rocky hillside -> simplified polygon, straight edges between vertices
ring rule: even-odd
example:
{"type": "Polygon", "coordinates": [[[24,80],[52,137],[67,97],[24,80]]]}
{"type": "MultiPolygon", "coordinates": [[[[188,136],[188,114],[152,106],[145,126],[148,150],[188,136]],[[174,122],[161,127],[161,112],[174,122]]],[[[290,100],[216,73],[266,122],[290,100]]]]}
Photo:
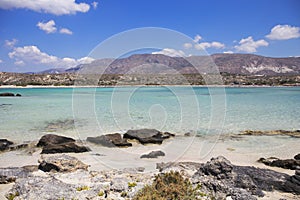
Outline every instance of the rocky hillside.
{"type": "Polygon", "coordinates": [[[211,56],[193,56],[184,58],[182,57],[170,57],[165,55],[153,54],[137,54],[129,57],[114,60],[110,59],[102,59],[94,61],[93,63],[79,66],[67,70],[64,72],[77,72],[81,70],[88,72],[93,72],[111,74],[125,74],[123,73],[150,74],[164,73],[171,74],[177,73],[186,74],[203,73],[212,73],[212,66],[216,65],[220,72],[230,73],[230,74],[253,75],[275,75],[300,74],[300,57],[274,58],[250,54],[215,54],[211,56]]]}

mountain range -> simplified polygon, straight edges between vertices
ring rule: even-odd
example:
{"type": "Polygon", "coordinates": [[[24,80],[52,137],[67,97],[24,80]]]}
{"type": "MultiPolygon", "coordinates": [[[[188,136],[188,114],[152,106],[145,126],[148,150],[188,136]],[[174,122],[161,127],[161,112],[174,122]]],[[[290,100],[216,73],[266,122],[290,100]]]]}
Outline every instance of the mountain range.
{"type": "Polygon", "coordinates": [[[123,74],[130,73],[135,74],[179,73],[183,74],[206,73],[215,72],[217,68],[220,72],[232,74],[251,75],[295,75],[300,73],[300,57],[293,57],[277,58],[267,57],[251,54],[214,54],[210,56],[172,57],[160,54],[135,54],[126,58],[112,59],[98,59],[89,64],[85,64],[79,65],[73,68],[65,69],[61,68],[57,69],[50,69],[45,71],[39,72],[43,74],[74,73],[78,72],[112,74],[123,74]]]}

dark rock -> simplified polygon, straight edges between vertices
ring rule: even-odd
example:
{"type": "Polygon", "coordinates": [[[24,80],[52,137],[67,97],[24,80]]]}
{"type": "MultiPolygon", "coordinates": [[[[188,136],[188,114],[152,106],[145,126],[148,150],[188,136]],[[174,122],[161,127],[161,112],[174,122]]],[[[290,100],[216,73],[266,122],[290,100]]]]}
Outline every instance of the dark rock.
{"type": "Polygon", "coordinates": [[[91,150],[89,148],[84,146],[80,146],[76,144],[73,142],[66,142],[68,143],[56,144],[50,144],[46,146],[44,146],[41,153],[43,154],[47,154],[64,153],[78,153],[87,152],[91,150]]]}
{"type": "Polygon", "coordinates": [[[9,92],[5,93],[0,93],[0,96],[6,96],[4,97],[9,96],[16,96],[12,93],[7,93],[9,92]]]}
{"type": "Polygon", "coordinates": [[[38,147],[42,147],[46,146],[50,144],[61,144],[71,142],[75,142],[75,140],[71,138],[57,135],[53,134],[49,134],[42,136],[42,137],[39,141],[37,145],[38,147]]]}
{"type": "Polygon", "coordinates": [[[114,146],[121,147],[129,147],[133,145],[126,140],[128,139],[123,139],[121,135],[122,134],[116,133],[115,134],[111,134],[103,135],[96,137],[88,137],[87,140],[88,141],[92,143],[99,144],[100,144],[107,147],[116,147],[114,146]]]}
{"type": "Polygon", "coordinates": [[[140,129],[138,130],[129,130],[125,133],[123,137],[129,139],[134,139],[138,140],[141,144],[146,144],[150,143],[157,144],[162,144],[162,143],[164,140],[174,136],[176,135],[166,132],[164,133],[154,129],[140,129]]]}
{"type": "Polygon", "coordinates": [[[18,93],[16,95],[17,97],[21,97],[22,95],[18,93]]]}
{"type": "Polygon", "coordinates": [[[298,167],[300,167],[300,160],[290,159],[286,159],[282,160],[277,158],[272,157],[270,158],[261,158],[257,161],[259,162],[269,166],[278,167],[286,169],[289,169],[294,170],[298,167]]]}
{"type": "Polygon", "coordinates": [[[0,151],[8,150],[10,145],[11,145],[14,143],[6,139],[0,139],[0,151]]]}
{"type": "Polygon", "coordinates": [[[26,148],[30,145],[28,143],[24,143],[22,144],[17,144],[13,145],[15,144],[9,146],[9,150],[11,150],[12,151],[26,148]]]}
{"type": "Polygon", "coordinates": [[[39,141],[37,145],[39,147],[43,147],[41,154],[45,154],[64,153],[80,153],[90,151],[90,149],[89,148],[84,146],[80,146],[76,144],[74,139],[68,137],[60,136],[52,134],[46,134],[48,135],[44,135],[39,141]]]}
{"type": "Polygon", "coordinates": [[[148,154],[145,154],[140,157],[141,158],[158,158],[160,156],[165,156],[165,153],[161,151],[153,151],[148,154]]]}
{"type": "Polygon", "coordinates": [[[207,175],[211,175],[215,176],[219,179],[223,179],[232,177],[232,171],[233,167],[231,163],[225,158],[221,156],[220,156],[216,158],[212,158],[209,162],[204,165],[202,171],[207,175]]]}
{"type": "Polygon", "coordinates": [[[206,163],[201,165],[198,171],[193,175],[192,179],[192,183],[201,185],[204,192],[211,193],[218,199],[219,198],[223,199],[230,195],[232,199],[255,199],[253,195],[260,197],[264,197],[263,191],[268,191],[279,190],[277,191],[292,193],[297,195],[300,194],[300,188],[298,180],[297,173],[293,176],[291,176],[271,170],[267,169],[262,169],[253,167],[245,166],[236,166],[231,164],[228,160],[223,157],[217,157],[219,158],[214,158],[210,161],[206,163]]]}
{"type": "Polygon", "coordinates": [[[300,160],[300,153],[296,155],[294,157],[295,160],[300,160]]]}
{"type": "Polygon", "coordinates": [[[60,155],[45,157],[41,157],[41,159],[39,161],[40,164],[38,168],[43,171],[48,172],[52,171],[57,172],[71,172],[75,171],[79,169],[87,170],[88,166],[79,160],[77,158],[66,155],[62,154],[64,155],[60,155]]]}

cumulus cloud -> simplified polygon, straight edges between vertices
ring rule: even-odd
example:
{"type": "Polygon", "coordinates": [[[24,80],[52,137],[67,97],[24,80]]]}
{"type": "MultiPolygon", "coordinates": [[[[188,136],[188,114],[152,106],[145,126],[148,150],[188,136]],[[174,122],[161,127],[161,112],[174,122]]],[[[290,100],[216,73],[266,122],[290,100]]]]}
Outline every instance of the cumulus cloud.
{"type": "Polygon", "coordinates": [[[71,35],[74,33],[72,31],[66,28],[61,28],[59,32],[62,34],[66,34],[71,35]]]}
{"type": "Polygon", "coordinates": [[[43,52],[36,46],[26,46],[22,47],[18,47],[14,48],[14,50],[8,54],[10,58],[15,60],[15,64],[18,65],[23,65],[30,64],[47,66],[52,67],[61,67],[68,68],[77,66],[79,64],[85,64],[94,61],[94,59],[92,58],[86,57],[78,59],[71,58],[65,57],[66,58],[61,58],[51,55],[46,54],[48,53],[43,52]]]}
{"type": "Polygon", "coordinates": [[[161,54],[173,57],[184,57],[186,56],[184,52],[182,50],[178,50],[167,48],[163,48],[165,49],[160,50],[162,51],[152,52],[152,54],[161,54]]]}
{"type": "Polygon", "coordinates": [[[3,62],[0,58],[0,64],[3,63],[3,62]]]}
{"type": "Polygon", "coordinates": [[[194,46],[190,43],[184,43],[183,46],[185,49],[189,49],[193,47],[194,46]]]}
{"type": "Polygon", "coordinates": [[[82,12],[84,13],[89,11],[90,7],[90,5],[86,3],[76,3],[75,0],[25,0],[27,1],[21,0],[1,0],[0,3],[0,8],[5,9],[27,9],[32,10],[37,12],[46,13],[57,15],[64,15],[75,14],[78,12],[82,12]]]}
{"type": "Polygon", "coordinates": [[[262,39],[260,40],[254,41],[251,35],[247,38],[242,39],[239,41],[239,45],[236,45],[235,48],[236,50],[249,53],[253,53],[257,51],[257,47],[258,48],[262,46],[268,46],[269,44],[268,42],[262,39]]]}
{"type": "Polygon", "coordinates": [[[299,38],[300,36],[300,27],[295,27],[288,25],[276,25],[276,26],[272,28],[270,34],[266,35],[267,38],[273,40],[286,40],[295,38],[299,38]]]}
{"type": "Polygon", "coordinates": [[[13,39],[11,40],[5,40],[5,45],[6,47],[13,48],[18,41],[17,39],[13,39]]]}
{"type": "Polygon", "coordinates": [[[203,38],[199,35],[197,35],[195,36],[193,41],[196,43],[197,43],[203,38]]]}
{"type": "MultiPolygon", "coordinates": [[[[45,31],[47,34],[52,33],[53,33],[57,32],[57,28],[54,20],[49,20],[48,22],[42,23],[44,22],[39,22],[37,25],[37,27],[41,30],[45,31]]],[[[59,31],[59,33],[64,34],[72,35],[74,33],[69,29],[65,28],[61,28],[59,31]]]]}
{"type": "Polygon", "coordinates": [[[225,48],[225,44],[218,42],[203,42],[198,44],[197,45],[196,43],[194,47],[198,50],[204,50],[208,48],[214,48],[218,49],[225,48]]]}
{"type": "Polygon", "coordinates": [[[39,27],[39,29],[44,31],[48,34],[51,33],[55,33],[57,30],[56,26],[55,28],[55,24],[54,20],[49,20],[49,21],[44,23],[42,22],[38,22],[37,27],[39,27]]]}

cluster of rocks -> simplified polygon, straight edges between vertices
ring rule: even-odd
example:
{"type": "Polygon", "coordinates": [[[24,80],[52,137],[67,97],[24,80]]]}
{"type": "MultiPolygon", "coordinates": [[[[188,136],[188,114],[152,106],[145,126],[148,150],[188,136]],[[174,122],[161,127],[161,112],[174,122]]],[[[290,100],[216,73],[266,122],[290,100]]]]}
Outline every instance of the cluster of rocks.
{"type": "Polygon", "coordinates": [[[158,170],[163,173],[171,170],[182,171],[191,181],[194,186],[201,185],[201,192],[215,199],[225,199],[230,198],[234,200],[246,199],[250,200],[265,196],[263,191],[272,191],[277,190],[282,192],[291,193],[296,195],[300,195],[299,170],[296,170],[295,175],[291,176],[271,170],[258,168],[247,166],[238,166],[234,165],[224,157],[220,156],[216,158],[213,158],[205,164],[193,163],[162,163],[157,165],[158,170]]]}
{"type": "Polygon", "coordinates": [[[108,147],[128,147],[132,146],[132,143],[128,142],[128,140],[135,140],[144,145],[147,144],[162,144],[163,141],[170,138],[175,136],[174,134],[167,132],[162,132],[155,129],[140,129],[136,130],[129,130],[122,136],[121,134],[117,133],[112,134],[108,134],[96,137],[88,137],[87,140],[88,141],[92,143],[99,144],[108,147]]]}
{"type": "Polygon", "coordinates": [[[0,93],[0,96],[3,97],[12,97],[16,96],[17,97],[21,97],[22,95],[18,93],[16,94],[7,92],[5,93],[0,93]]]}
{"type": "MultiPolygon", "coordinates": [[[[38,168],[46,172],[42,175],[37,173],[35,167],[11,168],[0,169],[1,184],[16,181],[11,190],[7,193],[7,197],[13,196],[17,199],[104,199],[131,199],[142,188],[146,185],[150,185],[154,177],[154,173],[145,173],[141,168],[129,168],[121,170],[97,171],[89,171],[88,166],[77,159],[66,155],[53,155],[46,158],[42,157],[38,168]]],[[[158,173],[165,173],[171,171],[180,171],[183,176],[189,178],[194,187],[198,189],[207,199],[215,199],[252,200],[265,196],[264,191],[273,191],[275,190],[296,195],[300,195],[300,171],[296,170],[295,175],[291,176],[271,170],[245,166],[238,166],[234,165],[224,157],[220,156],[211,160],[206,163],[182,162],[172,163],[161,163],[157,164],[158,173]]]]}

